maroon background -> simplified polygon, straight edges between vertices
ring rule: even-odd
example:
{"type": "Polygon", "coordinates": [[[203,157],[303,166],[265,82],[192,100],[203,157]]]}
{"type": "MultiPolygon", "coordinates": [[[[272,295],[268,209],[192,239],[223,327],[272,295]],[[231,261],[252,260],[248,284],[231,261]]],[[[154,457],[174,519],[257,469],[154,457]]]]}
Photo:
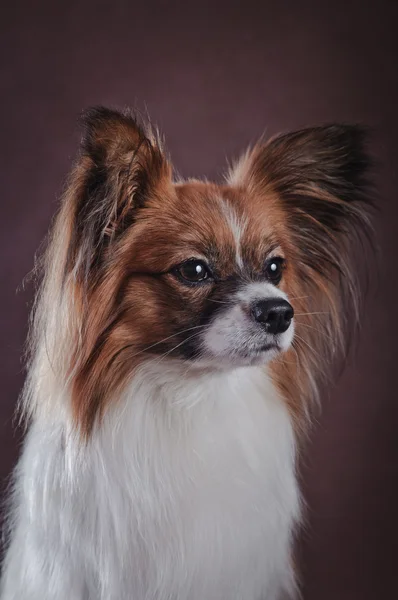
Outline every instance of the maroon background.
{"type": "Polygon", "coordinates": [[[397,306],[397,209],[396,195],[398,78],[397,73],[398,2],[265,2],[184,2],[179,8],[174,2],[70,2],[10,2],[2,8],[1,23],[2,33],[1,194],[3,231],[1,237],[1,334],[0,475],[6,478],[16,459],[20,435],[13,433],[12,414],[23,379],[21,357],[32,290],[15,294],[32,265],[34,254],[49,225],[61,187],[77,145],[76,117],[82,108],[92,104],[133,105],[146,109],[162,130],[178,171],[184,176],[203,175],[216,178],[222,172],[226,156],[232,157],[265,130],[270,133],[333,120],[361,121],[374,128],[373,149],[380,163],[377,179],[382,209],[376,225],[383,258],[377,289],[365,307],[360,348],[319,416],[303,466],[304,489],[309,508],[307,526],[300,539],[304,600],[384,599],[397,597],[398,519],[398,481],[397,306]]]}

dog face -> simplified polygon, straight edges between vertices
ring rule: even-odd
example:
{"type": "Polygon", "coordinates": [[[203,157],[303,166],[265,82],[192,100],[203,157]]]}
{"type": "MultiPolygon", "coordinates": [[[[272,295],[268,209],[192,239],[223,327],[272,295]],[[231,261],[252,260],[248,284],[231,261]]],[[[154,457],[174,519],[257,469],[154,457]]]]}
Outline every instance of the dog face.
{"type": "MultiPolygon", "coordinates": [[[[156,137],[129,115],[96,108],[87,113],[81,152],[58,221],[59,238],[53,242],[63,249],[62,286],[71,299],[78,333],[70,370],[75,410],[87,430],[106,401],[120,391],[139,364],[147,360],[179,359],[204,368],[231,368],[265,363],[291,347],[293,340],[304,371],[309,374],[327,336],[336,343],[342,329],[342,299],[355,290],[346,241],[365,229],[365,176],[367,161],[363,146],[363,134],[358,128],[338,125],[309,129],[279,137],[255,148],[244,156],[221,185],[195,181],[174,184],[170,166],[156,137]]],[[[286,380],[286,375],[275,362],[274,377],[286,380]]]]}
{"type": "Polygon", "coordinates": [[[134,337],[139,340],[137,351],[189,360],[200,365],[211,364],[215,367],[237,366],[264,362],[290,345],[293,335],[293,307],[288,303],[289,271],[295,271],[289,260],[289,246],[280,212],[271,196],[267,202],[249,195],[242,190],[235,190],[229,186],[219,186],[197,182],[190,182],[170,189],[168,194],[153,199],[141,212],[131,230],[130,242],[131,272],[125,288],[126,311],[132,311],[131,326],[134,337]]]}

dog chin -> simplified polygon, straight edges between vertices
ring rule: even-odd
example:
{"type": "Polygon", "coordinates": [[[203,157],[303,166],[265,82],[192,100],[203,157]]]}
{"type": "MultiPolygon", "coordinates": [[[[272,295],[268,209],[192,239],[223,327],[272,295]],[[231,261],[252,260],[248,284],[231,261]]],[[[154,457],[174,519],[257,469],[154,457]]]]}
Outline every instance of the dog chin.
{"type": "Polygon", "coordinates": [[[258,366],[264,365],[273,359],[277,357],[280,353],[286,351],[277,344],[268,344],[258,348],[243,349],[235,350],[228,354],[198,357],[193,362],[193,367],[217,369],[232,369],[241,367],[258,366]]]}
{"type": "Polygon", "coordinates": [[[251,366],[256,366],[267,363],[271,360],[277,357],[283,350],[279,346],[275,345],[270,345],[267,347],[265,347],[253,352],[246,358],[248,366],[253,365],[251,366]]]}
{"type": "Polygon", "coordinates": [[[232,362],[233,360],[237,366],[259,366],[267,363],[280,354],[282,350],[277,344],[269,344],[257,349],[252,349],[246,353],[244,352],[239,356],[232,358],[232,362]]]}

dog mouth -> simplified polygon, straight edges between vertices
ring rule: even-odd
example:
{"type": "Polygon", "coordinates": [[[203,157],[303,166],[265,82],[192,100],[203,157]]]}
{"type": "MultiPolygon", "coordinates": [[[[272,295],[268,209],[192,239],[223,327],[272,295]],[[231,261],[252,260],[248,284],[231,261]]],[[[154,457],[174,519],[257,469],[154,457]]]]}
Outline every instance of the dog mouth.
{"type": "Polygon", "coordinates": [[[267,343],[269,344],[264,344],[257,349],[257,352],[261,353],[262,352],[267,352],[271,350],[280,350],[279,345],[276,343],[267,343]]]}
{"type": "Polygon", "coordinates": [[[240,354],[243,358],[251,359],[252,358],[258,358],[268,353],[276,353],[281,351],[280,346],[275,342],[269,342],[250,348],[241,351],[240,354]]]}

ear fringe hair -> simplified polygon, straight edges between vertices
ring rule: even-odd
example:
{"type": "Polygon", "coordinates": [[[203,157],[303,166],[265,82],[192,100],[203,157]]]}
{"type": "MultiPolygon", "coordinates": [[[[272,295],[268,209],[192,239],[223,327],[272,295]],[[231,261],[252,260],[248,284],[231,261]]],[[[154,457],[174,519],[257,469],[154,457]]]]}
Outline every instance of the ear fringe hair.
{"type": "Polygon", "coordinates": [[[279,203],[284,212],[291,243],[289,261],[294,262],[295,278],[292,300],[295,310],[296,335],[291,350],[272,364],[271,372],[297,419],[298,427],[305,428],[311,405],[319,398],[320,388],[324,388],[334,377],[337,366],[341,366],[347,359],[352,340],[359,326],[364,278],[357,265],[369,265],[368,258],[374,255],[374,236],[370,218],[374,212],[373,188],[368,177],[372,166],[366,147],[366,130],[359,126],[334,124],[302,130],[275,137],[265,144],[261,143],[248,151],[229,174],[228,179],[231,184],[248,189],[249,193],[279,199],[279,203]]]}
{"type": "Polygon", "coordinates": [[[144,123],[137,113],[126,109],[122,112],[100,107],[94,107],[83,112],[79,120],[83,130],[80,151],[66,185],[59,210],[45,244],[45,250],[37,257],[33,274],[37,289],[33,308],[31,312],[29,331],[25,352],[28,373],[19,402],[19,421],[27,423],[39,412],[50,419],[54,411],[69,410],[70,387],[83,356],[87,303],[92,290],[101,279],[101,261],[106,261],[106,254],[114,251],[114,246],[134,218],[134,210],[143,204],[160,178],[170,176],[170,167],[164,155],[159,132],[149,123],[144,123]]]}

